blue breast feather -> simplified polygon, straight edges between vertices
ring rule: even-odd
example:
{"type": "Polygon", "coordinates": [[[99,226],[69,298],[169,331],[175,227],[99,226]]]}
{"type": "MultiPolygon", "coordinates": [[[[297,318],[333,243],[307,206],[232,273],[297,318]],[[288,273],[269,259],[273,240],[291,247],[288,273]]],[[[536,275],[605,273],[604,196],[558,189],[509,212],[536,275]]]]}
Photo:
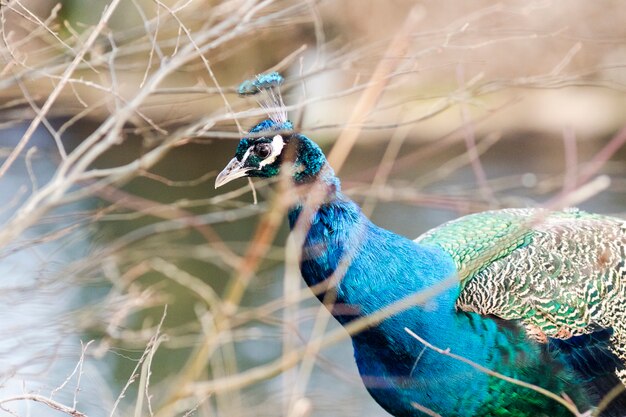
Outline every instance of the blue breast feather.
{"type": "MultiPolygon", "coordinates": [[[[370,393],[387,411],[396,416],[417,416],[415,403],[444,416],[500,415],[519,416],[547,413],[551,416],[571,415],[565,408],[537,394],[509,383],[502,383],[462,362],[428,349],[404,331],[408,327],[434,345],[460,355],[487,368],[559,392],[564,391],[584,409],[594,398],[588,397],[585,382],[604,378],[611,389],[617,382],[613,372],[619,362],[608,348],[609,329],[587,337],[573,338],[566,341],[553,340],[547,345],[541,345],[527,339],[516,323],[501,324],[501,320],[455,310],[454,304],[460,289],[456,287],[443,292],[425,306],[415,307],[387,319],[380,324],[352,337],[357,365],[370,393]]],[[[374,225],[361,212],[357,205],[338,193],[336,200],[321,206],[311,219],[311,225],[302,251],[301,272],[309,287],[318,284],[331,276],[343,259],[350,256],[349,267],[335,288],[336,304],[344,305],[333,313],[343,325],[356,317],[365,316],[443,280],[456,273],[451,257],[437,246],[421,245],[374,225]]],[[[294,207],[288,215],[292,229],[301,213],[301,207],[294,207]]]]}

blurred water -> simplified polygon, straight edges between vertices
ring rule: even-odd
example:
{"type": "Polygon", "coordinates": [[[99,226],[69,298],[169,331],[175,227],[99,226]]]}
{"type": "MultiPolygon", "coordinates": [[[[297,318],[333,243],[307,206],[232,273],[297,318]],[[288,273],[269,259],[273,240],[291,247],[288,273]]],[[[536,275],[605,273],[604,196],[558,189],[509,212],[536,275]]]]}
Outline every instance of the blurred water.
{"type": "MultiPolygon", "coordinates": [[[[36,242],[45,234],[68,227],[72,222],[71,213],[88,209],[94,202],[84,201],[59,208],[49,214],[55,216],[54,222],[38,225],[24,233],[13,247],[4,248],[0,264],[0,373],[1,398],[25,394],[39,394],[69,405],[73,404],[77,377],[67,380],[79,361],[81,350],[81,336],[77,331],[71,311],[81,304],[80,293],[72,277],[59,275],[64,266],[87,255],[90,249],[90,233],[86,230],[78,230],[67,239],[54,239],[47,242],[36,242]],[[65,388],[56,390],[65,384],[65,388]]],[[[38,129],[21,155],[0,182],[0,223],[5,224],[36,187],[49,181],[57,166],[58,161],[51,136],[43,129],[38,129]]],[[[103,376],[107,371],[88,361],[84,364],[84,376],[80,384],[79,408],[92,416],[105,415],[98,405],[106,396],[106,380],[103,376]]],[[[50,409],[40,404],[26,401],[8,403],[5,408],[16,411],[20,415],[49,415],[50,409]]],[[[19,125],[2,131],[0,135],[0,148],[12,150],[24,133],[27,125],[19,125]]]]}

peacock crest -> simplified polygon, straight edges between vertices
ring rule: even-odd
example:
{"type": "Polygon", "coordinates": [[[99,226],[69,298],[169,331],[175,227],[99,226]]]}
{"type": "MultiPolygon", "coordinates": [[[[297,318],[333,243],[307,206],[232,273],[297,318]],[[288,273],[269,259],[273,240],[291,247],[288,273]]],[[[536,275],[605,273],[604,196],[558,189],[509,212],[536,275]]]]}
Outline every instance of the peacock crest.
{"type": "Polygon", "coordinates": [[[280,87],[284,83],[284,78],[277,72],[271,72],[266,74],[260,74],[253,78],[245,81],[240,84],[237,91],[240,96],[253,96],[257,101],[261,108],[265,110],[270,120],[279,126],[284,125],[287,121],[287,111],[282,98],[280,87]]]}

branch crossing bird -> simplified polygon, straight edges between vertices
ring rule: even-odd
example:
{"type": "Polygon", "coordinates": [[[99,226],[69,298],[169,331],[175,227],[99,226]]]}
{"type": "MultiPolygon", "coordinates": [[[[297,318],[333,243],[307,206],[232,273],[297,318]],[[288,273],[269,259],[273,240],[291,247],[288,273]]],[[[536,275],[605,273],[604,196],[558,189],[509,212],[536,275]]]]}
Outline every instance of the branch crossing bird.
{"type": "Polygon", "coordinates": [[[290,176],[294,198],[287,216],[292,230],[302,223],[306,232],[300,254],[301,275],[310,287],[327,286],[316,294],[343,326],[397,303],[408,296],[457,278],[425,303],[405,309],[352,336],[356,364],[369,393],[388,412],[395,416],[572,416],[572,409],[604,417],[626,417],[626,234],[626,221],[573,209],[551,212],[539,209],[508,209],[472,214],[441,225],[413,241],[374,225],[345,194],[319,146],[295,130],[288,118],[278,89],[284,80],[278,73],[270,73],[242,83],[239,94],[256,97],[270,116],[255,126],[239,143],[234,157],[216,178],[216,188],[240,177],[277,177],[283,172],[290,176]],[[554,393],[558,398],[551,398],[542,389],[554,393]]]}

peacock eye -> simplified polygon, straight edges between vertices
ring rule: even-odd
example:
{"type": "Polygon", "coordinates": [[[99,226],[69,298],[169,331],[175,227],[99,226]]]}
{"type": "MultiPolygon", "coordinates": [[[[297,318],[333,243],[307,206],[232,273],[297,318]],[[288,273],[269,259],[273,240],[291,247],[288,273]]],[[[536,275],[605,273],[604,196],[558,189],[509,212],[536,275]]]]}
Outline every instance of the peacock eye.
{"type": "Polygon", "coordinates": [[[268,157],[271,154],[272,150],[271,145],[268,143],[260,143],[255,146],[255,152],[260,158],[264,159],[268,157]]]}

